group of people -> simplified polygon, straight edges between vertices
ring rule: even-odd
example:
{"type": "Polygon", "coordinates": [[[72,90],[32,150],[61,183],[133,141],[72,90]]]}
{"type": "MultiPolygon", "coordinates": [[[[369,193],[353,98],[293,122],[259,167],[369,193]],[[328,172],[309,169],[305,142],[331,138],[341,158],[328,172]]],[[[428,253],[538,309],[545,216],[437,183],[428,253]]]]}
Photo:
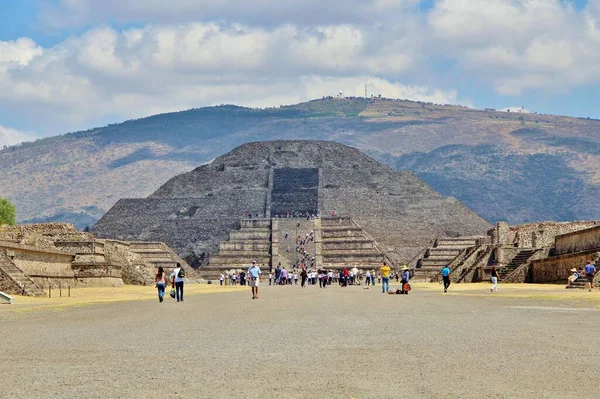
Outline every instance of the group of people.
{"type": "Polygon", "coordinates": [[[155,284],[158,291],[158,296],[159,302],[163,302],[166,290],[167,284],[171,284],[172,289],[170,295],[178,300],[176,302],[183,302],[184,298],[184,292],[185,270],[178,262],[169,276],[168,276],[163,267],[159,267],[156,275],[155,276],[155,284]]]}
{"type": "Polygon", "coordinates": [[[587,280],[586,284],[590,292],[594,288],[593,283],[594,278],[596,273],[596,268],[595,264],[590,261],[585,266],[578,269],[574,268],[570,270],[571,275],[568,278],[568,285],[570,285],[581,278],[585,278],[587,280]]]}

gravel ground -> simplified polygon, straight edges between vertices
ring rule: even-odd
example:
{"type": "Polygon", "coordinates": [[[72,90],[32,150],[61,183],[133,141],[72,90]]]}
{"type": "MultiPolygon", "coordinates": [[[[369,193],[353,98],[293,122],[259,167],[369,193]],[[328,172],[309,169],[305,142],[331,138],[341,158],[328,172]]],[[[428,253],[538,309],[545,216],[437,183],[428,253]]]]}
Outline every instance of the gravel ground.
{"type": "Polygon", "coordinates": [[[403,398],[598,398],[600,387],[596,373],[600,363],[595,341],[600,313],[595,305],[583,302],[509,297],[492,294],[477,296],[414,290],[407,296],[381,294],[379,290],[334,286],[324,290],[314,287],[261,287],[261,299],[251,300],[250,291],[192,296],[179,304],[169,298],[162,304],[149,300],[71,308],[60,312],[42,311],[29,314],[3,314],[1,319],[2,357],[1,398],[403,398]]]}

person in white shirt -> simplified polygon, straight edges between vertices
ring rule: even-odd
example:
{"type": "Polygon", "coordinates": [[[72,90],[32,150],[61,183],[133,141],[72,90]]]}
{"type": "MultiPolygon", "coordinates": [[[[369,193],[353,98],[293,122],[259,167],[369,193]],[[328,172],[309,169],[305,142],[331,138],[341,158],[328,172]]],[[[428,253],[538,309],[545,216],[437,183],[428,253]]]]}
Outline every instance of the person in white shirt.
{"type": "Polygon", "coordinates": [[[221,273],[219,279],[221,287],[224,283],[224,275],[225,274],[221,273]]]}
{"type": "Polygon", "coordinates": [[[260,268],[256,265],[256,261],[253,260],[251,266],[248,270],[248,275],[250,279],[250,284],[252,291],[252,299],[258,299],[258,291],[260,280],[261,272],[260,268]]]}
{"type": "Polygon", "coordinates": [[[176,267],[173,271],[172,278],[172,288],[175,288],[176,292],[176,296],[177,302],[183,302],[184,298],[183,296],[184,288],[184,278],[182,275],[181,270],[182,268],[180,263],[177,263],[176,267]]]}
{"type": "Polygon", "coordinates": [[[272,280],[273,276],[272,273],[269,273],[268,277],[269,279],[269,285],[272,285],[272,280]]]}
{"type": "Polygon", "coordinates": [[[296,272],[294,272],[293,276],[295,283],[295,285],[298,285],[298,273],[296,272]]]}

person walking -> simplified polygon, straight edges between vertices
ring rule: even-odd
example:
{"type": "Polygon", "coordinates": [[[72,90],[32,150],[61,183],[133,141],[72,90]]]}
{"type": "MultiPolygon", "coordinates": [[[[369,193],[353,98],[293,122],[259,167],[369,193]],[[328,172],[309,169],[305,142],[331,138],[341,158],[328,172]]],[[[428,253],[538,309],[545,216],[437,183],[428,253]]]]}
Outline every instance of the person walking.
{"type": "Polygon", "coordinates": [[[586,279],[587,277],[589,291],[590,293],[593,287],[593,280],[596,272],[596,268],[594,264],[593,264],[591,260],[584,268],[586,279]]]}
{"type": "Polygon", "coordinates": [[[496,267],[494,266],[496,265],[492,266],[491,275],[491,281],[492,283],[491,292],[497,292],[498,276],[499,278],[498,273],[496,267]]]}
{"type": "Polygon", "coordinates": [[[382,277],[382,293],[387,293],[389,290],[389,284],[391,269],[387,264],[386,262],[383,262],[383,264],[380,268],[380,272],[382,277]]]}
{"type": "Polygon", "coordinates": [[[223,286],[225,277],[223,273],[221,273],[219,277],[220,285],[221,286],[223,286]]]}
{"type": "Polygon", "coordinates": [[[248,270],[248,275],[250,279],[250,284],[252,291],[252,299],[258,299],[258,290],[260,282],[261,271],[259,267],[256,265],[256,261],[254,260],[253,259],[252,264],[248,270]]]}
{"type": "Polygon", "coordinates": [[[157,273],[155,277],[155,281],[158,292],[158,294],[159,302],[163,302],[166,288],[167,281],[168,277],[164,271],[163,267],[159,267],[157,273]]]}
{"type": "Polygon", "coordinates": [[[450,285],[450,274],[451,272],[447,265],[442,269],[442,274],[444,286],[444,293],[446,293],[450,285]]]}
{"type": "Polygon", "coordinates": [[[401,290],[401,294],[405,294],[408,295],[409,291],[410,272],[408,266],[404,265],[402,269],[401,290]]]}
{"type": "Polygon", "coordinates": [[[269,279],[269,286],[273,285],[272,284],[272,280],[273,276],[272,273],[269,273],[268,277],[269,279]]]}
{"type": "Polygon", "coordinates": [[[278,285],[280,283],[281,273],[281,269],[280,264],[278,264],[275,270],[275,285],[278,285]]]}
{"type": "Polygon", "coordinates": [[[184,298],[184,287],[185,271],[182,267],[180,263],[177,263],[175,268],[173,272],[172,281],[172,288],[175,288],[176,292],[176,296],[177,302],[183,302],[184,298]]]}
{"type": "Polygon", "coordinates": [[[302,270],[300,274],[301,280],[301,287],[304,288],[306,283],[307,277],[308,276],[307,272],[305,268],[302,268],[302,270]]]}

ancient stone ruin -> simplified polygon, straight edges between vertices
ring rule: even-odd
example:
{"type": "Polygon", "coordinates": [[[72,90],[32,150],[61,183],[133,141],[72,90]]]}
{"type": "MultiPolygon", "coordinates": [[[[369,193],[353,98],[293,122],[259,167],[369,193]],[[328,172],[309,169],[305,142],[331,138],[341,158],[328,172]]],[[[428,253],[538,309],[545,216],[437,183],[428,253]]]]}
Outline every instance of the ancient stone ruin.
{"type": "Polygon", "coordinates": [[[170,271],[179,262],[189,268],[186,263],[164,244],[159,242],[131,242],[97,239],[90,233],[79,232],[73,225],[66,223],[44,223],[13,226],[0,226],[0,291],[9,293],[36,296],[46,295],[44,291],[50,288],[61,288],[87,286],[121,286],[125,284],[136,284],[149,285],[154,284],[154,276],[157,267],[162,266],[170,271]]]}
{"type": "Polygon", "coordinates": [[[109,239],[164,242],[207,276],[213,276],[220,270],[246,266],[254,258],[261,267],[290,266],[298,261],[295,245],[296,238],[312,232],[314,238],[306,247],[316,267],[338,268],[344,266],[372,268],[386,260],[397,265],[409,262],[438,237],[449,237],[481,235],[491,227],[488,223],[454,198],[441,196],[410,172],[397,171],[376,161],[355,149],[338,143],[321,141],[266,141],[246,144],[190,172],[172,178],[146,199],[120,199],[92,230],[96,236],[109,239]]]}
{"type": "MultiPolygon", "coordinates": [[[[498,271],[500,283],[560,283],[565,284],[572,268],[580,268],[588,262],[597,260],[600,253],[600,221],[575,221],[573,222],[541,222],[510,226],[504,222],[498,222],[494,228],[489,230],[486,236],[450,238],[441,238],[424,251],[424,255],[416,262],[415,277],[423,281],[435,281],[441,279],[441,268],[446,265],[451,269],[450,279],[455,282],[466,282],[489,281],[491,268],[495,266],[498,271]]],[[[582,287],[583,283],[571,285],[571,287],[582,287]]]]}

